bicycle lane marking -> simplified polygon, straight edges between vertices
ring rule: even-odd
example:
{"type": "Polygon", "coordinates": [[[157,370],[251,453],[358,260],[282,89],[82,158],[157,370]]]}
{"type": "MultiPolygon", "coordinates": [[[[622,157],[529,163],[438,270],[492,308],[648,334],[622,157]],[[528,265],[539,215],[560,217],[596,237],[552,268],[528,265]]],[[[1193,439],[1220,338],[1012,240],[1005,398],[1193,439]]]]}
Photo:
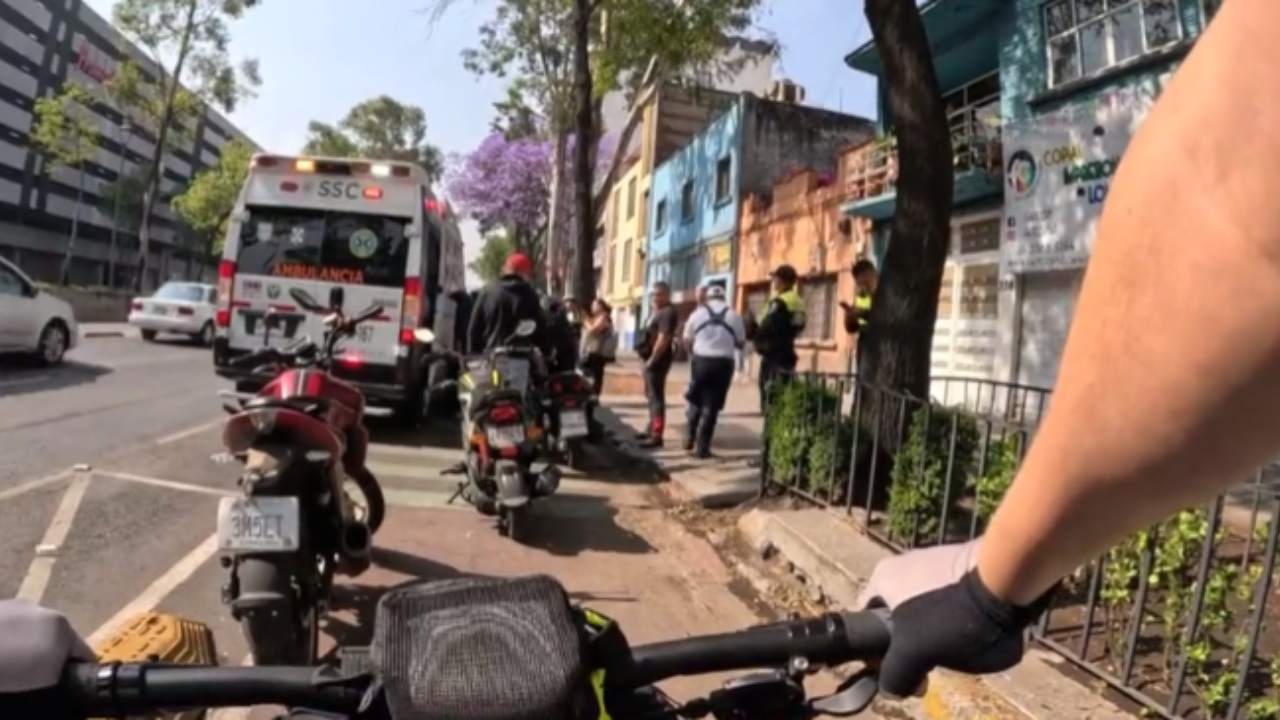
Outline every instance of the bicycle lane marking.
{"type": "Polygon", "coordinates": [[[86,471],[76,473],[54,514],[36,550],[35,556],[32,560],[16,594],[16,598],[39,604],[49,583],[60,550],[68,534],[89,485],[90,474],[86,471]]]}

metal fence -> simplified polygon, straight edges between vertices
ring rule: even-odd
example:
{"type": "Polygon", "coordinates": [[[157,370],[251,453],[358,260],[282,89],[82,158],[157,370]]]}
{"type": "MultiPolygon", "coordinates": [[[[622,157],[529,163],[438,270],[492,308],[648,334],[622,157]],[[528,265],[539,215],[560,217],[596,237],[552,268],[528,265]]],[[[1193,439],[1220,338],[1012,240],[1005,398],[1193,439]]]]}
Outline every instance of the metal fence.
{"type": "MultiPolygon", "coordinates": [[[[1129,538],[1069,578],[1034,633],[1038,641],[1088,670],[1153,714],[1170,718],[1280,718],[1280,605],[1269,603],[1280,524],[1280,470],[1274,462],[1204,507],[1191,509],[1129,538]]],[[[762,490],[780,490],[848,515],[866,533],[895,550],[966,540],[980,534],[1014,475],[1050,397],[1048,389],[964,378],[934,378],[928,400],[859,382],[855,375],[803,374],[773,388],[765,432],[762,490]]]]}

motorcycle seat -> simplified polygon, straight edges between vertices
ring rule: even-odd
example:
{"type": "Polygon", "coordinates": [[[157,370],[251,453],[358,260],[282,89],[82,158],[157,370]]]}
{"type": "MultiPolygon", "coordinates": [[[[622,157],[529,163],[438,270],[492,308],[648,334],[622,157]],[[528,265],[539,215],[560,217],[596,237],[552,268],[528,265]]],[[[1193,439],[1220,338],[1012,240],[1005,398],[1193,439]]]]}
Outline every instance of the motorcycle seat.
{"type": "Polygon", "coordinates": [[[257,408],[272,407],[285,408],[297,411],[313,417],[322,417],[329,408],[329,401],[325,398],[319,397],[295,396],[290,398],[256,397],[243,404],[243,408],[247,410],[257,408]]]}

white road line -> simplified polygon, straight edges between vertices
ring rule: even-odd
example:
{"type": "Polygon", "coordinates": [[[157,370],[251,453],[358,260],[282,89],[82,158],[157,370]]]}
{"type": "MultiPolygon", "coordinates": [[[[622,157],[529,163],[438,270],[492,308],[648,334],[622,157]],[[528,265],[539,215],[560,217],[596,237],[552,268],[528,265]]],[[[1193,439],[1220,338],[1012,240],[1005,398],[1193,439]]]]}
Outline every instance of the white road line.
{"type": "Polygon", "coordinates": [[[157,445],[164,445],[172,443],[200,433],[217,426],[223,422],[223,418],[217,418],[201,424],[160,438],[153,442],[157,445]]]}
{"type": "Polygon", "coordinates": [[[86,642],[92,647],[98,647],[117,632],[125,624],[138,615],[152,610],[166,597],[190,577],[217,552],[217,536],[215,532],[209,536],[139,594],[90,635],[86,642]]]}
{"type": "Polygon", "coordinates": [[[29,492],[34,491],[61,481],[71,474],[70,469],[57,474],[34,480],[25,483],[0,492],[0,502],[10,499],[29,492]]]}
{"type": "Polygon", "coordinates": [[[67,536],[89,484],[89,476],[85,474],[77,474],[66,491],[37,549],[37,555],[32,561],[15,597],[38,604],[48,585],[58,552],[67,536]]]}
{"type": "Polygon", "coordinates": [[[137,475],[131,473],[97,470],[95,474],[105,477],[130,482],[160,487],[187,492],[223,497],[236,495],[236,492],[176,481],[137,475]]]}

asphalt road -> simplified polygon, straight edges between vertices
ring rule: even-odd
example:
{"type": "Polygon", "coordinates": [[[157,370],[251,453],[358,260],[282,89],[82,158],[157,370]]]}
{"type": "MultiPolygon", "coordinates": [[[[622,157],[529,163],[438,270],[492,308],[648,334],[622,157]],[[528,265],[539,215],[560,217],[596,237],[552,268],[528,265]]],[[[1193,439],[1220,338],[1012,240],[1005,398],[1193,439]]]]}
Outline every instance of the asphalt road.
{"type": "MultiPolygon", "coordinates": [[[[127,618],[154,608],[202,621],[213,629],[222,664],[248,663],[246,645],[218,598],[223,576],[213,539],[217,498],[234,491],[238,465],[217,462],[220,408],[214,392],[225,385],[212,374],[207,350],[175,343],[147,344],[132,338],[88,339],[64,367],[46,370],[8,359],[0,362],[0,598],[19,594],[64,611],[82,634],[100,643],[127,618]],[[91,465],[89,472],[70,472],[76,462],[91,465]]],[[[634,643],[742,627],[759,619],[731,587],[732,576],[709,545],[686,532],[666,511],[661,494],[633,466],[607,451],[594,455],[589,473],[568,473],[559,494],[537,505],[532,540],[523,547],[498,536],[491,520],[460,504],[446,504],[455,482],[438,474],[459,459],[454,421],[438,417],[426,431],[405,431],[385,422],[372,424],[371,468],[383,483],[390,505],[387,522],[375,538],[374,566],[358,578],[341,578],[324,629],[326,645],[368,642],[375,601],[388,586],[416,577],[436,578],[474,572],[508,575],[544,572],[558,576],[575,598],[618,618],[634,643]]],[[[667,688],[679,697],[711,689],[722,677],[676,681],[667,688]]]]}

